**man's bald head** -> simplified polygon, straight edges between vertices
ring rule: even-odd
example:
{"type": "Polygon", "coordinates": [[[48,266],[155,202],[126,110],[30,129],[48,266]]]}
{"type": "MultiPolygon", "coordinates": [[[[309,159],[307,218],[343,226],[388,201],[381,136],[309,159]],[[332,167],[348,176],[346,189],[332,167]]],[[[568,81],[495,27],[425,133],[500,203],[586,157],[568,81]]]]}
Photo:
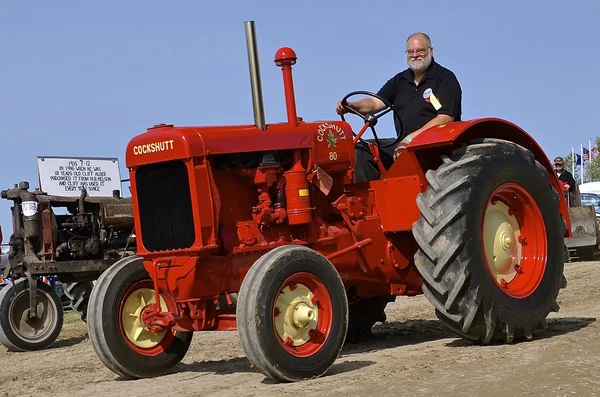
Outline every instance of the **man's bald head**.
{"type": "Polygon", "coordinates": [[[430,65],[433,59],[433,49],[430,38],[426,33],[418,32],[410,35],[407,40],[406,45],[407,62],[409,67],[416,73],[423,73],[430,65]]]}
{"type": "Polygon", "coordinates": [[[408,50],[408,46],[411,41],[417,41],[418,44],[423,44],[428,47],[431,47],[431,41],[430,37],[426,34],[422,32],[418,32],[411,34],[408,38],[406,42],[407,44],[407,48],[408,50]]]}

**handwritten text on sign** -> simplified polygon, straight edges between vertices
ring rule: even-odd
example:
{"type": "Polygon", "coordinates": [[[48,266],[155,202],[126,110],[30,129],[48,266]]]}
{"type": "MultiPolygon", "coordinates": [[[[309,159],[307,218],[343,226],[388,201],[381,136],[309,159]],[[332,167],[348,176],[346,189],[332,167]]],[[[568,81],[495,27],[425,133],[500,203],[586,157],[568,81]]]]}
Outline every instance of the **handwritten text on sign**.
{"type": "Polygon", "coordinates": [[[69,158],[47,157],[38,157],[38,170],[40,178],[41,189],[51,195],[76,196],[80,195],[82,187],[86,189],[89,196],[112,196],[113,190],[117,190],[121,191],[121,186],[119,165],[117,159],[89,158],[69,158]]]}

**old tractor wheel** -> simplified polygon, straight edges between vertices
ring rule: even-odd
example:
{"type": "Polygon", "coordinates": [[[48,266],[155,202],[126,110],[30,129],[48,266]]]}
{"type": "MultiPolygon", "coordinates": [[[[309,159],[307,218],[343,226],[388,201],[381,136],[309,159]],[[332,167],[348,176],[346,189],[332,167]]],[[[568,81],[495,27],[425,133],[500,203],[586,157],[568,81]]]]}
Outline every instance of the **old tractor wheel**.
{"type": "Polygon", "coordinates": [[[0,291],[0,343],[10,351],[33,351],[46,349],[56,340],[61,331],[63,324],[63,306],[57,293],[53,288],[40,280],[36,281],[36,316],[31,318],[29,282],[27,279],[19,279],[14,284],[10,283],[0,291]]]}
{"type": "Polygon", "coordinates": [[[560,289],[564,284],[563,220],[559,210],[559,194],[549,183],[547,170],[535,160],[531,152],[520,146],[506,141],[486,139],[454,151],[450,157],[443,157],[443,164],[436,170],[429,170],[426,176],[431,186],[416,199],[422,216],[413,226],[413,234],[421,248],[415,256],[415,263],[424,280],[423,292],[434,306],[438,318],[459,335],[482,344],[498,341],[510,342],[522,338],[531,339],[533,330],[547,327],[546,318],[550,311],[558,311],[556,299],[560,289]]]}
{"type": "Polygon", "coordinates": [[[86,282],[79,282],[63,283],[62,285],[64,293],[68,297],[71,302],[71,306],[74,311],[79,314],[82,321],[87,322],[87,313],[89,298],[94,286],[92,281],[88,281],[86,282]]]}
{"type": "Polygon", "coordinates": [[[348,301],[343,283],[336,269],[324,256],[307,247],[291,245],[276,248],[268,252],[255,262],[244,279],[240,289],[236,311],[238,332],[243,349],[248,359],[266,376],[276,381],[296,381],[318,377],[327,372],[339,355],[343,346],[348,326],[348,301]]]}
{"type": "MultiPolygon", "coordinates": [[[[151,332],[143,323],[142,316],[148,305],[155,303],[155,296],[153,282],[143,266],[143,259],[136,257],[127,257],[118,261],[101,274],[93,289],[88,308],[88,331],[93,348],[103,364],[117,374],[128,379],[156,377],[169,373],[183,358],[187,352],[193,336],[193,332],[176,332],[168,329],[158,333],[151,332]]],[[[168,296],[160,294],[162,310],[176,311],[174,301],[168,296]]]]}

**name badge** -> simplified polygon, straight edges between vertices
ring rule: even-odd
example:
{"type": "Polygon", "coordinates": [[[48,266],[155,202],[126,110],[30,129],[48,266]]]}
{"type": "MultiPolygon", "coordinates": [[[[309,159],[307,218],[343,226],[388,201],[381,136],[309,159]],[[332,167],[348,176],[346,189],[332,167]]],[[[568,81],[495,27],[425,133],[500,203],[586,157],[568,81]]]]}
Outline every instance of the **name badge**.
{"type": "Polygon", "coordinates": [[[432,104],[436,111],[440,109],[442,107],[441,104],[438,99],[433,93],[431,88],[427,88],[423,93],[423,97],[425,101],[432,104]]]}
{"type": "Polygon", "coordinates": [[[442,106],[441,104],[437,98],[432,92],[429,98],[431,104],[432,104],[436,111],[440,109],[442,106]]]}

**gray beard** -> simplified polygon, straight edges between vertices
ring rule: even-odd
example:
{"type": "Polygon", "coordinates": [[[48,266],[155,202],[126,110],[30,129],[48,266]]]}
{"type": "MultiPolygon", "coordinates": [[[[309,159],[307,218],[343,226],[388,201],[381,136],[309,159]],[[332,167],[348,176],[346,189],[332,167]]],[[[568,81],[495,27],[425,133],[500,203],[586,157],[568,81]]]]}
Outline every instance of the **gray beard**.
{"type": "Polygon", "coordinates": [[[408,65],[411,70],[416,73],[422,73],[426,71],[431,64],[432,60],[432,57],[433,56],[429,55],[425,57],[418,59],[414,61],[408,60],[408,65]]]}

